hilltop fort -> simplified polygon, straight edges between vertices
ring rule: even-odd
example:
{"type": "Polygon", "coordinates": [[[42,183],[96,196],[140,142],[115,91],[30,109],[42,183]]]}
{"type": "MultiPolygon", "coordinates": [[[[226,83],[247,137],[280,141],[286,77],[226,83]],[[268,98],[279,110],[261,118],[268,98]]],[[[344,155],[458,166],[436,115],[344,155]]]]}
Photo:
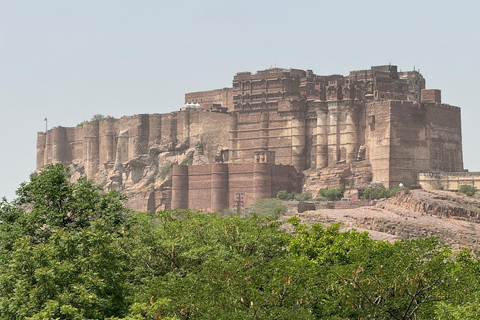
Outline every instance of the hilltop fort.
{"type": "Polygon", "coordinates": [[[310,70],[273,68],[256,72],[239,72],[233,78],[233,87],[185,94],[185,106],[178,111],[165,114],[143,114],[95,122],[86,122],[75,128],[57,127],[37,134],[37,170],[47,163],[61,162],[71,166],[74,179],[82,175],[103,185],[106,190],[122,190],[130,196],[130,205],[133,209],[154,211],[166,208],[190,208],[215,211],[251,204],[255,199],[274,196],[280,190],[300,192],[305,189],[316,191],[321,187],[344,185],[349,191],[364,188],[372,181],[379,181],[389,188],[401,183],[408,187],[421,185],[427,188],[442,186],[452,189],[463,183],[472,184],[477,180],[464,172],[462,153],[461,108],[441,103],[441,90],[427,89],[424,77],[417,70],[401,72],[392,64],[351,72],[347,75],[316,75],[310,70]]]}

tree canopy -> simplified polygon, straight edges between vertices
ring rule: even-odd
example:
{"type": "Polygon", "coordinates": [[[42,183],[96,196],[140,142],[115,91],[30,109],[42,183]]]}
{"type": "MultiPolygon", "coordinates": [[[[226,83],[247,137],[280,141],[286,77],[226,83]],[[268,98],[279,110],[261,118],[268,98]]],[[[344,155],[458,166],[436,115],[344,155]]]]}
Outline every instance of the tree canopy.
{"type": "Polygon", "coordinates": [[[399,241],[394,243],[373,241],[364,233],[354,231],[340,232],[340,226],[302,225],[296,217],[289,221],[294,227],[294,235],[282,231],[280,222],[273,215],[253,214],[249,217],[221,216],[188,210],[168,210],[150,214],[131,211],[122,205],[123,196],[116,192],[104,193],[89,181],[81,179],[71,184],[68,169],[60,164],[46,166],[39,175],[21,185],[17,192],[18,198],[10,203],[4,200],[0,206],[0,314],[3,319],[268,319],[477,319],[480,313],[479,300],[480,262],[467,251],[453,252],[447,246],[432,238],[399,241]]]}

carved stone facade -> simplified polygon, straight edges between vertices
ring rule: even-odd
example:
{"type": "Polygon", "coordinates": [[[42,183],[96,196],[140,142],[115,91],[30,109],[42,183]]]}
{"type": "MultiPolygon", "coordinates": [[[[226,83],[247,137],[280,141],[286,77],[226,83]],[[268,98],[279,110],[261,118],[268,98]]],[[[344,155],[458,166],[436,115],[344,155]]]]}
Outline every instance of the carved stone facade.
{"type": "MultiPolygon", "coordinates": [[[[133,208],[154,211],[160,208],[177,207],[173,190],[180,190],[174,179],[169,178],[173,164],[197,164],[228,163],[226,174],[229,181],[234,181],[235,165],[252,165],[262,156],[275,161],[269,164],[292,166],[299,172],[308,169],[323,172],[322,167],[351,166],[358,161],[369,164],[361,166],[371,169],[371,178],[392,187],[402,183],[406,186],[417,185],[417,173],[434,171],[463,172],[460,108],[441,103],[441,90],[425,89],[425,78],[417,71],[398,72],[397,66],[387,65],[352,72],[347,76],[337,75],[321,76],[307,70],[272,68],[255,73],[241,72],[234,75],[232,88],[185,94],[186,108],[167,114],[139,115],[97,122],[86,122],[78,128],[57,127],[37,135],[37,170],[47,163],[60,162],[72,165],[75,177],[82,175],[104,185],[106,190],[123,190],[133,196],[133,208]]],[[[218,207],[211,195],[209,204],[196,204],[198,200],[194,192],[189,194],[188,203],[199,209],[218,207]]],[[[213,170],[217,165],[204,166],[211,176],[208,180],[215,185],[213,170]]],[[[363,187],[354,183],[360,179],[344,177],[344,181],[353,181],[349,187],[363,187]]],[[[184,169],[193,177],[201,167],[184,169]]],[[[231,194],[226,202],[232,207],[231,194]]]]}

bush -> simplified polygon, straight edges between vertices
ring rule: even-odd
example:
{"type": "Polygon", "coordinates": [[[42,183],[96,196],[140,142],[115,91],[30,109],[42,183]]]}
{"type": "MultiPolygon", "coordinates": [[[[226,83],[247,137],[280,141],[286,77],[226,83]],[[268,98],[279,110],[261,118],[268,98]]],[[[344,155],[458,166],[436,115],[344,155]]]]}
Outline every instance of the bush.
{"type": "Polygon", "coordinates": [[[383,188],[385,189],[377,189],[369,187],[365,189],[364,189],[360,198],[363,199],[370,200],[386,198],[390,198],[403,189],[399,187],[398,187],[391,189],[383,188]]]}
{"type": "Polygon", "coordinates": [[[285,201],[292,200],[295,198],[295,193],[289,193],[285,190],[282,190],[277,192],[277,198],[281,200],[287,200],[285,201]]]}
{"type": "Polygon", "coordinates": [[[325,189],[323,188],[319,190],[319,195],[320,195],[330,201],[340,200],[343,197],[345,190],[343,186],[338,187],[340,188],[327,188],[325,189]]]}
{"type": "Polygon", "coordinates": [[[95,114],[90,120],[90,122],[98,121],[102,121],[112,119],[116,119],[112,116],[108,115],[107,116],[100,114],[95,114]]]}
{"type": "Polygon", "coordinates": [[[458,191],[460,191],[459,192],[471,197],[474,196],[477,190],[477,188],[473,186],[465,185],[461,185],[458,191]]]}
{"type": "Polygon", "coordinates": [[[306,192],[298,194],[294,193],[288,193],[288,192],[284,190],[280,190],[282,191],[277,192],[277,198],[281,200],[289,201],[290,200],[305,201],[309,201],[313,199],[312,195],[310,192],[306,192]]]}
{"type": "Polygon", "coordinates": [[[295,196],[295,200],[300,201],[309,201],[313,199],[312,194],[309,192],[303,192],[305,193],[296,194],[295,196]]]}
{"type": "Polygon", "coordinates": [[[282,202],[281,200],[273,198],[268,198],[266,199],[257,199],[254,203],[251,211],[258,214],[263,215],[272,215],[270,214],[280,215],[285,213],[287,208],[286,207],[282,202]]]}

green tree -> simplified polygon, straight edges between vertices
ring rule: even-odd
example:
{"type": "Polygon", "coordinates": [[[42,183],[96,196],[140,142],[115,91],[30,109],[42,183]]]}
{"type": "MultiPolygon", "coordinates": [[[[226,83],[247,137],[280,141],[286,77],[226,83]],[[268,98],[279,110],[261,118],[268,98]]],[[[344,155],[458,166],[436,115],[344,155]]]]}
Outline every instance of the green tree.
{"type": "Polygon", "coordinates": [[[0,313],[2,319],[109,319],[114,320],[152,319],[368,319],[476,319],[480,313],[480,261],[465,250],[455,253],[436,239],[405,240],[394,243],[372,241],[366,232],[340,231],[340,224],[327,227],[316,224],[310,227],[300,224],[298,218],[292,218],[295,236],[285,233],[275,215],[253,214],[244,218],[234,215],[226,217],[187,210],[167,210],[152,214],[131,212],[122,205],[122,196],[115,192],[102,194],[100,188],[83,179],[71,184],[68,169],[60,164],[46,166],[39,175],[19,187],[17,199],[9,204],[5,199],[0,204],[0,313]]]}
{"type": "Polygon", "coordinates": [[[115,192],[104,194],[89,181],[81,180],[76,183],[69,183],[68,168],[60,164],[46,166],[38,176],[32,177],[29,183],[25,183],[17,190],[18,198],[12,203],[3,202],[0,211],[0,280],[0,313],[4,319],[97,319],[124,313],[127,307],[125,300],[127,275],[126,271],[128,257],[121,248],[128,228],[128,210],[121,204],[122,196],[115,192]]]}
{"type": "Polygon", "coordinates": [[[305,193],[296,194],[294,198],[298,201],[309,201],[313,199],[312,194],[309,192],[303,192],[305,193]]]}
{"type": "Polygon", "coordinates": [[[220,218],[216,215],[181,211],[160,212],[149,218],[145,217],[136,237],[143,245],[136,248],[132,261],[138,262],[135,272],[141,288],[137,288],[136,303],[148,306],[150,297],[167,297],[172,301],[160,308],[162,316],[176,317],[180,319],[308,319],[313,318],[309,309],[308,293],[313,281],[305,269],[311,266],[290,257],[284,249],[291,236],[279,230],[280,223],[271,216],[255,215],[249,218],[241,218],[237,216],[220,218]]]}
{"type": "Polygon", "coordinates": [[[91,122],[98,121],[100,122],[101,121],[112,119],[116,119],[113,116],[107,115],[106,116],[101,114],[95,114],[90,120],[91,122]]]}
{"type": "Polygon", "coordinates": [[[323,188],[319,190],[319,194],[330,201],[340,200],[343,197],[345,190],[343,186],[341,186],[337,188],[323,188]]]}
{"type": "Polygon", "coordinates": [[[394,243],[384,242],[375,242],[368,238],[368,234],[354,231],[340,232],[338,224],[325,229],[319,225],[314,225],[310,228],[299,224],[294,218],[295,232],[299,235],[292,239],[289,246],[291,252],[314,263],[324,278],[317,276],[319,285],[329,289],[328,295],[321,291],[316,294],[321,298],[314,312],[319,318],[338,316],[348,318],[413,319],[431,319],[434,314],[439,312],[439,305],[443,305],[442,314],[479,312],[473,303],[460,302],[466,292],[473,293],[474,290],[468,289],[470,283],[478,283],[478,273],[467,272],[465,265],[474,265],[472,258],[464,253],[457,256],[447,247],[436,239],[430,238],[398,241],[394,243]],[[462,304],[466,305],[459,310],[454,308],[462,304]]]}

